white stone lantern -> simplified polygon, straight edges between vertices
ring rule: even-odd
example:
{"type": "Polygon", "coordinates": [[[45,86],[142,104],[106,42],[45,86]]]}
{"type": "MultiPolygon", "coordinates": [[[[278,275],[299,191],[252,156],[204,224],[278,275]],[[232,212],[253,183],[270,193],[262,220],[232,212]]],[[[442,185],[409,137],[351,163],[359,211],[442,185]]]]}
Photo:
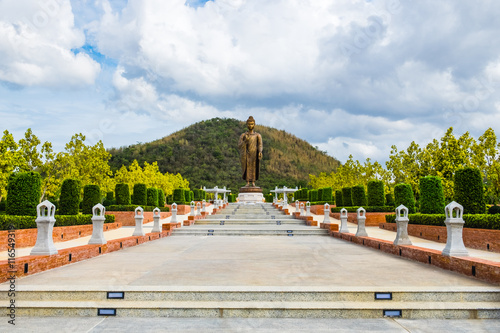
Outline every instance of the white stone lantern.
{"type": "Polygon", "coordinates": [[[395,241],[392,243],[395,245],[412,245],[411,241],[408,235],[408,221],[409,223],[408,212],[409,212],[408,208],[403,205],[401,205],[396,208],[396,216],[397,232],[395,241]]]}
{"type": "Polygon", "coordinates": [[[341,224],[339,231],[339,233],[349,233],[348,226],[347,228],[348,213],[346,209],[344,208],[342,208],[340,212],[340,216],[341,224]]]}
{"type": "Polygon", "coordinates": [[[206,213],[206,200],[202,200],[202,208],[201,212],[204,213],[206,213]]]}
{"type": "Polygon", "coordinates": [[[135,229],[132,236],[145,236],[145,233],[143,229],[144,212],[143,208],[139,206],[135,210],[135,229]]]}
{"type": "Polygon", "coordinates": [[[106,244],[107,242],[104,236],[103,229],[105,218],[105,207],[100,204],[96,204],[92,209],[93,214],[92,219],[93,228],[92,235],[88,243],[89,244],[106,244]]]}
{"type": "Polygon", "coordinates": [[[174,202],[171,206],[171,214],[172,212],[170,223],[177,223],[177,204],[175,203],[174,202]]]}
{"type": "Polygon", "coordinates": [[[296,200],[295,203],[295,211],[296,213],[300,211],[299,208],[300,210],[300,204],[299,200],[296,200]]]}
{"type": "Polygon", "coordinates": [[[468,252],[464,245],[463,240],[463,228],[464,224],[463,215],[463,206],[462,206],[454,201],[445,207],[445,214],[446,218],[444,222],[447,228],[447,242],[442,254],[446,256],[469,256],[468,252]]]}
{"type": "Polygon", "coordinates": [[[310,216],[310,207],[311,205],[309,201],[307,201],[305,207],[306,205],[306,216],[310,216]]]}
{"type": "Polygon", "coordinates": [[[324,208],[324,218],[323,223],[325,224],[329,224],[330,222],[330,205],[327,203],[325,203],[324,208]]]}
{"type": "Polygon", "coordinates": [[[368,237],[368,235],[365,228],[366,215],[366,211],[363,207],[359,207],[357,210],[357,221],[358,225],[356,235],[354,236],[363,237],[368,237]]]}
{"type": "Polygon", "coordinates": [[[37,217],[35,221],[37,225],[37,236],[36,243],[32,250],[31,249],[30,255],[50,255],[57,254],[58,252],[53,242],[53,228],[55,221],[55,213],[56,207],[50,201],[46,200],[37,205],[37,217]]]}
{"type": "Polygon", "coordinates": [[[196,216],[201,216],[201,204],[202,203],[198,202],[196,204],[196,216]]]}
{"type": "Polygon", "coordinates": [[[190,216],[195,216],[195,203],[196,202],[192,201],[190,203],[191,213],[190,211],[190,216]]]}
{"type": "Polygon", "coordinates": [[[301,203],[300,204],[300,214],[301,216],[305,216],[304,213],[305,215],[304,210],[305,206],[303,202],[301,203]]]}
{"type": "Polygon", "coordinates": [[[153,228],[151,232],[154,233],[161,233],[161,226],[160,222],[161,216],[161,212],[159,208],[157,206],[153,211],[153,219],[154,223],[153,228]]]}

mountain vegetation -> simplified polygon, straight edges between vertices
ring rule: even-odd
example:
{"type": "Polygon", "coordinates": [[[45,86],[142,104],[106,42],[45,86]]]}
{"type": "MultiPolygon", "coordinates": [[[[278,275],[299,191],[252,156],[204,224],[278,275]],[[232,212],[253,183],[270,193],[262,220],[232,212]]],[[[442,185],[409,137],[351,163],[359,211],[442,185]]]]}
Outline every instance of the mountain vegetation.
{"type": "MultiPolygon", "coordinates": [[[[156,141],[132,145],[127,147],[115,148],[107,150],[111,155],[109,162],[112,170],[116,170],[123,166],[129,166],[135,159],[139,164],[157,162],[160,172],[179,173],[188,180],[192,189],[203,187],[225,186],[235,192],[246,183],[242,178],[238,147],[238,141],[241,134],[247,131],[245,122],[234,119],[213,118],[209,120],[198,122],[186,128],[156,141]]],[[[310,174],[318,174],[335,170],[340,165],[339,161],[314,147],[308,143],[284,131],[257,124],[255,131],[261,134],[264,148],[260,174],[260,178],[255,184],[266,190],[272,189],[276,186],[301,187],[307,186],[310,174]]]]}

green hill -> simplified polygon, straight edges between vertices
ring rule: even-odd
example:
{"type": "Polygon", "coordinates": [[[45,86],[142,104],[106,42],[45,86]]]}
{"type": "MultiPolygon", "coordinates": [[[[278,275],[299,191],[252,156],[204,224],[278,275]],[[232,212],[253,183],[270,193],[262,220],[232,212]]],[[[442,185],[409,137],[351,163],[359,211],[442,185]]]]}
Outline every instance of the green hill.
{"type": "MultiPolygon", "coordinates": [[[[246,123],[235,119],[224,119],[216,118],[205,121],[199,122],[161,139],[149,143],[137,144],[126,147],[109,149],[112,156],[110,164],[114,171],[124,165],[128,166],[135,158],[141,165],[146,161],[150,163],[157,161],[161,172],[179,173],[185,178],[189,180],[191,189],[203,187],[226,186],[234,192],[247,183],[241,178],[241,169],[239,161],[239,153],[237,145],[239,137],[246,130],[246,123]]],[[[276,186],[306,186],[309,180],[309,174],[318,174],[322,172],[330,172],[338,167],[339,161],[314,148],[308,143],[284,131],[257,124],[255,131],[262,135],[264,150],[260,178],[255,184],[268,191],[276,186]]]]}

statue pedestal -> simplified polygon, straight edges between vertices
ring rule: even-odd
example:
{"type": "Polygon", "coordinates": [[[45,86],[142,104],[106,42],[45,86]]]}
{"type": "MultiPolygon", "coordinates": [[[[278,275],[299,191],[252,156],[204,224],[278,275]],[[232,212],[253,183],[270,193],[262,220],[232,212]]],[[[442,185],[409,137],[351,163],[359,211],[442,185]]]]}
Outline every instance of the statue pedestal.
{"type": "Polygon", "coordinates": [[[238,201],[241,203],[261,203],[265,200],[264,199],[261,187],[246,186],[239,189],[238,201]]]}

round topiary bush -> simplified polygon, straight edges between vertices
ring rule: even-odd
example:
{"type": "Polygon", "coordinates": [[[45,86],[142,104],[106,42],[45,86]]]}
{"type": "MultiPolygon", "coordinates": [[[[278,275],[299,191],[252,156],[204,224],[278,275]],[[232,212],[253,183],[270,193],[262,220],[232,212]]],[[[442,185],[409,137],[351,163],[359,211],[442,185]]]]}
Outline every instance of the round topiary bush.
{"type": "Polygon", "coordinates": [[[9,176],[7,188],[6,215],[27,216],[37,216],[36,208],[39,203],[41,194],[41,177],[39,173],[35,172],[24,172],[20,173],[13,173],[9,176]]]}
{"type": "Polygon", "coordinates": [[[483,185],[479,169],[475,168],[463,168],[455,171],[454,182],[454,200],[463,206],[464,210],[464,214],[484,214],[486,210],[484,195],[483,185]]]}
{"type": "Polygon", "coordinates": [[[367,204],[365,189],[363,185],[357,185],[353,187],[352,188],[351,193],[353,206],[366,206],[366,202],[367,204]]]}
{"type": "Polygon", "coordinates": [[[81,188],[81,184],[79,180],[75,179],[65,179],[62,184],[61,188],[61,192],[59,202],[59,215],[78,215],[79,211],[80,196],[81,188]]]}
{"type": "Polygon", "coordinates": [[[335,201],[336,207],[340,207],[343,206],[342,190],[336,190],[335,193],[335,201]]]}
{"type": "Polygon", "coordinates": [[[158,205],[158,192],[156,188],[148,188],[147,191],[147,205],[157,207],[158,205]]]}
{"type": "Polygon", "coordinates": [[[135,205],[143,206],[147,205],[147,186],[144,184],[142,184],[138,183],[140,184],[135,184],[133,189],[132,204],[135,205]]]}
{"type": "Polygon", "coordinates": [[[421,177],[419,182],[420,198],[420,213],[425,214],[443,214],[445,205],[445,201],[441,178],[434,176],[421,177]]]}
{"type": "Polygon", "coordinates": [[[130,205],[131,203],[129,188],[128,184],[121,183],[115,185],[115,192],[116,204],[119,205],[130,205]]]}
{"type": "Polygon", "coordinates": [[[165,195],[162,189],[158,189],[158,207],[165,207],[165,195]]]}
{"type": "Polygon", "coordinates": [[[367,185],[367,205],[370,206],[384,206],[385,204],[384,189],[384,185],[383,181],[379,180],[370,180],[367,185]]]}
{"type": "Polygon", "coordinates": [[[85,214],[92,214],[92,207],[101,202],[101,196],[100,189],[98,185],[87,185],[83,187],[83,192],[82,213],[85,214]]]}
{"type": "Polygon", "coordinates": [[[403,183],[399,184],[397,184],[394,189],[395,202],[395,206],[397,207],[401,205],[403,205],[407,207],[409,211],[409,215],[415,213],[415,201],[411,185],[403,183]]]}
{"type": "Polygon", "coordinates": [[[342,192],[343,206],[348,207],[354,206],[353,205],[351,193],[352,193],[351,187],[344,187],[346,188],[342,188],[342,192]]]}

